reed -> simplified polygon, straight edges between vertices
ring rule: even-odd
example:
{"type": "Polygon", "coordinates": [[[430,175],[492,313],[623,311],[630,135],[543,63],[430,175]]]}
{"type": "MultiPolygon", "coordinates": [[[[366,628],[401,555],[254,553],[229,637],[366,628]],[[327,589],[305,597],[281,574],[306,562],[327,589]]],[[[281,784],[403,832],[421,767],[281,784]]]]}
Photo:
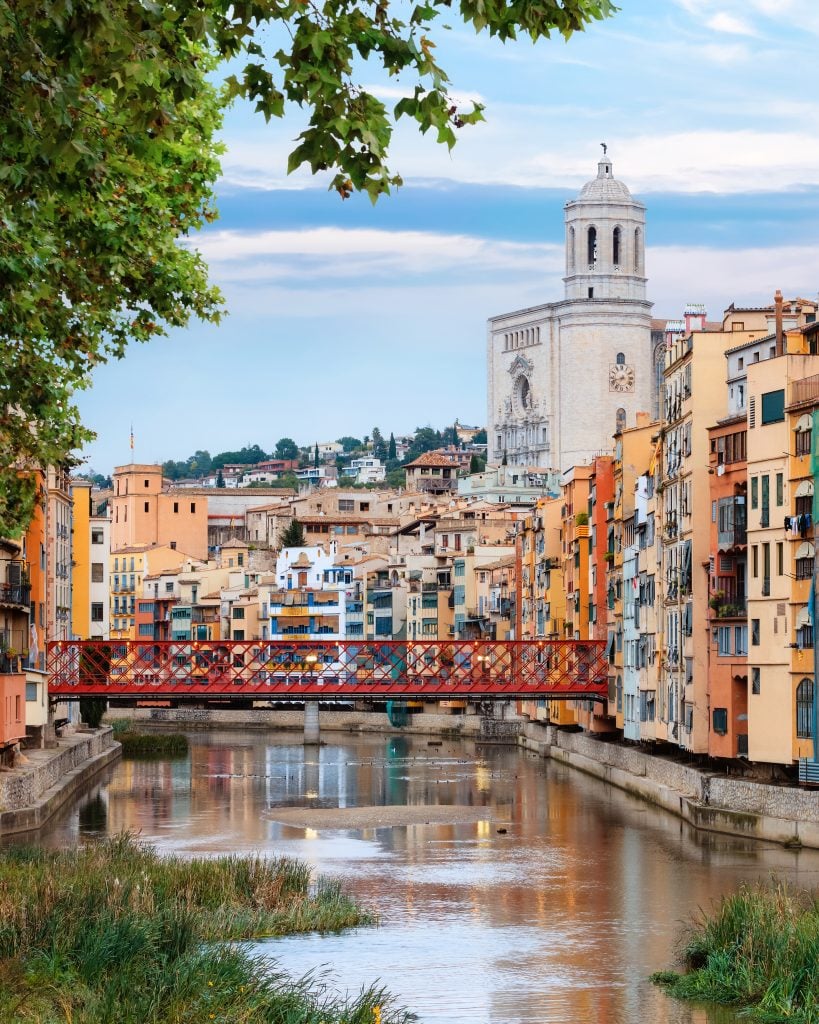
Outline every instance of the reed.
{"type": "Polygon", "coordinates": [[[751,1017],[763,1021],[788,1021],[797,1024],[819,1024],[819,898],[816,893],[798,891],[784,884],[746,886],[721,901],[712,915],[701,913],[685,933],[681,948],[681,957],[686,973],[662,972],[652,978],[679,999],[727,1004],[746,1007],[751,1017]]]}
{"type": "Polygon", "coordinates": [[[143,733],[128,730],[115,731],[115,739],[122,744],[122,752],[124,757],[145,756],[153,756],[170,757],[187,755],[189,748],[189,743],[185,735],[176,733],[163,733],[159,732],[143,733]]]}
{"type": "Polygon", "coordinates": [[[29,1024],[106,1024],[174,1024],[186,1022],[253,1024],[371,1024],[378,1014],[385,1023],[400,1024],[413,1019],[378,988],[364,990],[354,999],[332,997],[322,976],[290,980],[269,959],[252,957],[239,940],[311,930],[330,931],[373,922],[371,917],[357,908],[335,884],[312,880],[308,867],[294,860],[232,857],[205,859],[159,858],[153,850],[125,834],[97,845],[59,852],[14,847],[0,854],[0,1019],[29,1024]]]}

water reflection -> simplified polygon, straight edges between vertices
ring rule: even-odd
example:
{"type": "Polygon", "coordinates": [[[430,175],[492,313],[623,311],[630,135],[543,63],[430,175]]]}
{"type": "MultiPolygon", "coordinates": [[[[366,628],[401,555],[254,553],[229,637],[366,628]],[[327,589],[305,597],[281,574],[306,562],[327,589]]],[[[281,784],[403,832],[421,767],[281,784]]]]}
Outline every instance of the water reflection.
{"type": "Polygon", "coordinates": [[[417,737],[345,737],[318,748],[303,748],[299,736],[226,733],[192,734],[189,757],[170,761],[124,761],[41,838],[57,845],[125,829],[136,830],[162,850],[194,854],[257,851],[302,856],[321,872],[341,876],[358,899],[378,910],[382,926],[337,936],[301,936],[259,945],[297,975],[327,963],[340,983],[354,990],[378,977],[428,1024],[586,1022],[682,1024],[721,1024],[736,1019],[729,1013],[672,1004],[644,979],[671,962],[681,922],[739,883],[777,873],[805,886],[819,885],[819,855],[697,832],[672,817],[591,778],[510,749],[450,741],[434,744],[417,737]],[[275,822],[276,808],[299,806],[367,808],[389,804],[416,807],[455,805],[486,809],[486,816],[467,823],[318,831],[275,822]]]}

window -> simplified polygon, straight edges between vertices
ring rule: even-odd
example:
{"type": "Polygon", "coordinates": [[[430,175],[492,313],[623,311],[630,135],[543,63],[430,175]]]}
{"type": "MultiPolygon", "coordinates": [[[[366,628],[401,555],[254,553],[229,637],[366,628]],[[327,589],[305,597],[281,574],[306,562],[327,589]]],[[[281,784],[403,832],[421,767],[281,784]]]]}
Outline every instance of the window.
{"type": "Polygon", "coordinates": [[[179,503],[175,501],[173,504],[173,512],[178,515],[179,509],[179,503]]]}
{"type": "Polygon", "coordinates": [[[713,727],[713,731],[720,735],[725,735],[728,731],[728,713],[726,708],[714,708],[712,713],[713,727]]]}
{"type": "Polygon", "coordinates": [[[757,476],[751,478],[751,508],[755,510],[758,508],[758,488],[759,482],[757,476]]]}
{"type": "MultiPolygon", "coordinates": [[[[738,357],[737,366],[738,369],[741,370],[744,368],[744,357],[738,357]]],[[[733,324],[734,329],[738,329],[736,324],[733,324]]]]}
{"type": "Polygon", "coordinates": [[[104,582],[104,563],[92,563],[91,568],[91,581],[97,583],[104,582]]]}
{"type": "Polygon", "coordinates": [[[734,627],[734,651],[735,655],[747,655],[748,651],[747,644],[747,625],[738,625],[734,627]]]}
{"type": "Polygon", "coordinates": [[[613,231],[612,244],[613,262],[615,269],[619,269],[620,260],[621,238],[621,231],[619,227],[615,227],[613,231]]]}
{"type": "Polygon", "coordinates": [[[760,619],[751,619],[751,644],[757,647],[760,643],[760,619]]]}
{"type": "Polygon", "coordinates": [[[172,550],[176,550],[177,545],[177,541],[169,541],[169,546],[172,550]]]}
{"type": "Polygon", "coordinates": [[[232,638],[235,640],[245,640],[244,629],[238,630],[232,630],[232,638]]]}
{"type": "Polygon", "coordinates": [[[588,228],[587,237],[587,261],[589,270],[594,270],[596,265],[597,255],[597,235],[596,228],[593,226],[588,228]]]}
{"type": "Polygon", "coordinates": [[[761,477],[761,498],[760,521],[760,526],[764,528],[769,526],[769,475],[764,473],[761,477]]]}
{"type": "Polygon", "coordinates": [[[763,568],[762,577],[763,575],[762,592],[762,596],[770,596],[770,590],[771,563],[770,554],[770,543],[762,543],[763,568]]]}
{"type": "Polygon", "coordinates": [[[732,655],[731,634],[731,626],[720,626],[717,631],[718,645],[718,652],[720,656],[732,655]]]}
{"type": "Polygon", "coordinates": [[[355,503],[353,499],[339,499],[338,504],[338,508],[339,512],[354,512],[355,508],[355,503]]]}
{"type": "Polygon", "coordinates": [[[593,287],[589,287],[588,290],[588,298],[591,298],[590,299],[594,297],[594,291],[593,287]]]}
{"type": "Polygon", "coordinates": [[[779,541],[776,546],[777,558],[777,575],[781,577],[784,575],[784,560],[783,543],[779,541]]]}
{"type": "Polygon", "coordinates": [[[762,404],[761,421],[762,425],[784,421],[784,389],[783,389],[762,394],[762,404]]]}
{"type": "Polygon", "coordinates": [[[623,352],[618,352],[616,358],[616,364],[619,366],[625,365],[625,356],[623,352]]]}
{"type": "Polygon", "coordinates": [[[144,488],[149,488],[150,484],[149,480],[145,478],[144,483],[144,488]]]}
{"type": "Polygon", "coordinates": [[[795,452],[796,456],[803,456],[810,455],[812,446],[812,430],[796,431],[795,446],[795,452]]]}
{"type": "Polygon", "coordinates": [[[752,430],[755,426],[756,412],[756,400],[754,396],[749,399],[748,414],[748,425],[752,430]]]}
{"type": "Polygon", "coordinates": [[[636,227],[634,234],[634,242],[633,267],[634,273],[639,273],[641,267],[640,260],[641,252],[640,254],[641,233],[640,229],[636,227]]]}
{"type": "Polygon", "coordinates": [[[760,695],[761,691],[761,686],[760,667],[751,667],[752,691],[752,695],[760,695]]]}
{"type": "Polygon", "coordinates": [[[172,594],[174,590],[174,583],[171,581],[167,581],[165,585],[165,589],[166,593],[172,594]]]}
{"type": "Polygon", "coordinates": [[[802,558],[797,558],[795,564],[797,580],[807,580],[812,577],[814,570],[814,557],[804,557],[802,558]]]}
{"type": "Polygon", "coordinates": [[[91,534],[91,544],[104,544],[104,535],[102,530],[94,529],[91,534]]]}
{"type": "Polygon", "coordinates": [[[103,603],[95,602],[91,604],[91,622],[104,622],[104,608],[103,603]]]}
{"type": "Polygon", "coordinates": [[[809,678],[803,678],[797,687],[796,694],[796,732],[798,738],[811,738],[812,732],[814,682],[809,678]]]}
{"type": "Polygon", "coordinates": [[[244,611],[244,607],[234,607],[232,610],[232,618],[235,620],[242,620],[245,618],[244,611]]]}
{"type": "Polygon", "coordinates": [[[148,501],[144,502],[144,512],[147,513],[149,512],[149,508],[150,506],[148,501]]]}
{"type": "Polygon", "coordinates": [[[190,506],[190,510],[191,514],[195,514],[196,510],[196,503],[191,501],[190,506]]]}

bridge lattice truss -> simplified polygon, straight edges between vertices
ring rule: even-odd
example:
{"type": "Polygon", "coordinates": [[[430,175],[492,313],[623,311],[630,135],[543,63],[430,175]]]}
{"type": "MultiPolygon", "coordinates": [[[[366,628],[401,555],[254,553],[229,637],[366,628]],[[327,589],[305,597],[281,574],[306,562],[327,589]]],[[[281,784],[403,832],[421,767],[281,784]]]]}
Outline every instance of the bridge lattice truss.
{"type": "Polygon", "coordinates": [[[438,699],[463,698],[485,699],[570,698],[606,700],[608,665],[603,641],[490,641],[486,640],[428,641],[153,641],[54,641],[48,648],[49,692],[52,697],[74,698],[82,696],[127,697],[148,700],[161,698],[344,699],[360,697],[438,699]]]}

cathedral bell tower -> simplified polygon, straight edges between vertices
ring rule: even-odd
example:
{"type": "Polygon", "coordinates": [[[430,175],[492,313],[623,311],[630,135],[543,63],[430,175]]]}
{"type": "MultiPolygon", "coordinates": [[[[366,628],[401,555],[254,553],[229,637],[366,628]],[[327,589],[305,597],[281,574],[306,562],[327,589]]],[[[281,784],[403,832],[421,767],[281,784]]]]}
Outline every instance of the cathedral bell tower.
{"type": "Polygon", "coordinates": [[[604,154],[598,165],[597,177],[586,183],[577,198],[565,204],[566,248],[566,275],[564,279],[566,300],[646,299],[646,282],[644,257],[645,235],[645,206],[632,197],[626,185],[614,178],[611,160],[607,157],[604,145],[604,154]]]}

